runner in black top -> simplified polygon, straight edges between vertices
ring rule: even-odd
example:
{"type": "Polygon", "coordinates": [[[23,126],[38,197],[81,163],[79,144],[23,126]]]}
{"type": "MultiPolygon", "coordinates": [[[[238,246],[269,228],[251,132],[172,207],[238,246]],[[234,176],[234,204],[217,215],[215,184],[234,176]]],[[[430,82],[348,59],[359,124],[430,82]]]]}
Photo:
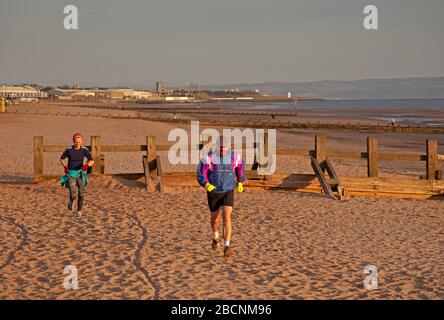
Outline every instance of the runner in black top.
{"type": "MultiPolygon", "coordinates": [[[[63,166],[66,174],[71,170],[81,171],[79,170],[87,171],[89,167],[93,165],[94,163],[92,156],[90,152],[86,147],[82,146],[83,142],[83,136],[79,133],[75,133],[73,136],[73,145],[65,150],[61,155],[60,162],[63,166]],[[88,164],[84,164],[85,157],[88,161],[88,164]],[[68,159],[68,163],[66,165],[65,162],[66,157],[68,159]]],[[[81,217],[81,212],[84,200],[84,191],[85,185],[82,179],[82,175],[80,174],[75,178],[69,176],[68,178],[70,197],[68,204],[68,208],[71,212],[74,202],[77,198],[77,213],[78,217],[81,217]]]]}

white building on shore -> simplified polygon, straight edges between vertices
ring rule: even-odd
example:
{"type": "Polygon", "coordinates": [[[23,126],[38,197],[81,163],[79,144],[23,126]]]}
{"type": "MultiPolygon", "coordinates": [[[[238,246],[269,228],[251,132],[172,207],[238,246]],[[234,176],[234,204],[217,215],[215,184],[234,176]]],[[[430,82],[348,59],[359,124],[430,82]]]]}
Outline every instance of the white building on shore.
{"type": "Polygon", "coordinates": [[[21,100],[34,99],[43,98],[47,98],[48,94],[30,86],[11,86],[1,85],[0,88],[0,95],[5,97],[8,98],[13,98],[21,100]]]}

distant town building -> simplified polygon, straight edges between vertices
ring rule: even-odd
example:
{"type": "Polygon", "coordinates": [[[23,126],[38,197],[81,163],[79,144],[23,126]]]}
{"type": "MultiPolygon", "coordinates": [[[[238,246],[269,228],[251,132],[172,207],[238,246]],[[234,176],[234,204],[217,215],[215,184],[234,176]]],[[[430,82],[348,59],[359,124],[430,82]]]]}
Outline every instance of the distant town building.
{"type": "Polygon", "coordinates": [[[184,96],[166,96],[165,99],[165,101],[170,101],[168,102],[176,101],[181,102],[190,101],[194,100],[194,97],[184,96]]]}
{"type": "Polygon", "coordinates": [[[134,91],[133,94],[133,98],[140,100],[147,99],[149,99],[153,97],[153,94],[151,92],[145,91],[134,91]]]}
{"type": "Polygon", "coordinates": [[[165,86],[163,81],[157,81],[156,84],[156,91],[158,95],[162,95],[166,90],[165,86]]]}
{"type": "Polygon", "coordinates": [[[114,99],[123,99],[130,98],[133,96],[134,90],[130,88],[118,88],[116,89],[110,89],[108,90],[109,96],[109,98],[114,99]]]}
{"type": "Polygon", "coordinates": [[[48,88],[41,90],[47,93],[49,97],[53,97],[68,96],[70,91],[71,90],[66,89],[54,88],[48,88]]]}
{"type": "Polygon", "coordinates": [[[3,85],[1,86],[0,87],[0,95],[9,98],[17,98],[21,100],[29,99],[32,98],[36,99],[41,98],[47,98],[48,94],[35,88],[28,86],[9,86],[3,85]]]}
{"type": "Polygon", "coordinates": [[[72,92],[70,95],[73,97],[80,97],[84,98],[91,97],[95,97],[95,92],[94,92],[90,90],[79,90],[72,92]]]}
{"type": "Polygon", "coordinates": [[[78,89],[68,89],[52,88],[48,88],[43,90],[51,97],[63,100],[78,99],[92,99],[136,99],[138,100],[149,99],[153,97],[153,93],[146,91],[137,91],[131,88],[112,88],[78,89]]]}

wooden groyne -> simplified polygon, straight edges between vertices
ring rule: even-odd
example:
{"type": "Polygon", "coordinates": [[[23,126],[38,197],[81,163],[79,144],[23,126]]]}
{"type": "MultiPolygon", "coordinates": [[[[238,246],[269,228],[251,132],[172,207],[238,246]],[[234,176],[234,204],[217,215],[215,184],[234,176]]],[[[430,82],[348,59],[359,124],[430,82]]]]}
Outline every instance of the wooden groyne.
{"type": "Polygon", "coordinates": [[[164,122],[182,124],[190,124],[190,122],[198,120],[201,126],[216,126],[248,128],[271,128],[294,129],[319,130],[338,130],[349,131],[372,132],[387,132],[410,133],[444,134],[444,127],[427,127],[403,125],[396,126],[375,124],[338,123],[306,122],[286,121],[265,119],[255,120],[233,120],[211,119],[187,119],[168,116],[158,116],[146,114],[142,115],[128,115],[108,113],[91,113],[69,112],[60,112],[20,111],[9,111],[4,114],[16,114],[29,115],[52,116],[75,117],[100,118],[121,119],[134,119],[160,122],[164,122]]]}
{"type": "MultiPolygon", "coordinates": [[[[444,181],[441,173],[438,169],[440,161],[444,161],[444,155],[438,155],[438,141],[430,138],[426,142],[426,153],[409,154],[399,153],[384,153],[378,151],[378,140],[374,137],[368,137],[366,151],[350,151],[328,150],[326,146],[326,135],[315,135],[315,149],[277,148],[276,155],[313,157],[319,163],[330,158],[358,158],[367,160],[367,177],[352,177],[344,176],[338,177],[351,195],[381,196],[403,198],[417,198],[422,199],[444,195],[444,181]],[[380,160],[389,161],[419,161],[424,163],[424,179],[412,179],[382,178],[378,177],[380,160]]],[[[170,150],[171,144],[157,144],[154,136],[146,136],[146,144],[138,145],[101,145],[101,136],[92,136],[88,147],[96,160],[92,170],[92,175],[99,176],[105,174],[105,153],[112,152],[138,152],[141,160],[141,172],[131,174],[125,173],[106,173],[110,175],[120,175],[133,179],[145,178],[147,186],[151,180],[156,178],[161,183],[162,189],[169,186],[197,186],[195,172],[161,172],[159,153],[170,150]]],[[[255,163],[245,173],[248,180],[245,185],[249,188],[274,189],[321,193],[323,189],[316,174],[276,173],[269,175],[259,175],[255,163]]],[[[45,145],[43,136],[36,136],[34,140],[34,181],[55,177],[44,174],[44,154],[48,152],[62,153],[65,149],[66,145],[45,145]]],[[[202,142],[197,145],[189,145],[190,150],[203,148],[206,142],[202,142]]],[[[253,148],[257,149],[266,144],[254,143],[253,148]]],[[[247,148],[244,142],[241,152],[247,148]]],[[[268,152],[266,148],[264,152],[267,156],[268,152]]]]}

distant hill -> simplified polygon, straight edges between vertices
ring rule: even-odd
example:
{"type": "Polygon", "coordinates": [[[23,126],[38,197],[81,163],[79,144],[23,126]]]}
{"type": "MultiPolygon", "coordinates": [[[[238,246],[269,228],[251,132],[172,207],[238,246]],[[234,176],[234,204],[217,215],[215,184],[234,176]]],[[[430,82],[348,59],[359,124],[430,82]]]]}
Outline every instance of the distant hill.
{"type": "Polygon", "coordinates": [[[341,99],[402,99],[425,98],[444,98],[444,77],[428,77],[426,78],[380,79],[370,79],[351,81],[339,81],[331,80],[312,82],[293,82],[295,83],[281,82],[245,83],[218,85],[205,85],[199,86],[200,89],[215,90],[233,89],[246,90],[258,89],[262,92],[275,95],[286,96],[289,90],[295,96],[300,96],[310,98],[341,99]]]}

